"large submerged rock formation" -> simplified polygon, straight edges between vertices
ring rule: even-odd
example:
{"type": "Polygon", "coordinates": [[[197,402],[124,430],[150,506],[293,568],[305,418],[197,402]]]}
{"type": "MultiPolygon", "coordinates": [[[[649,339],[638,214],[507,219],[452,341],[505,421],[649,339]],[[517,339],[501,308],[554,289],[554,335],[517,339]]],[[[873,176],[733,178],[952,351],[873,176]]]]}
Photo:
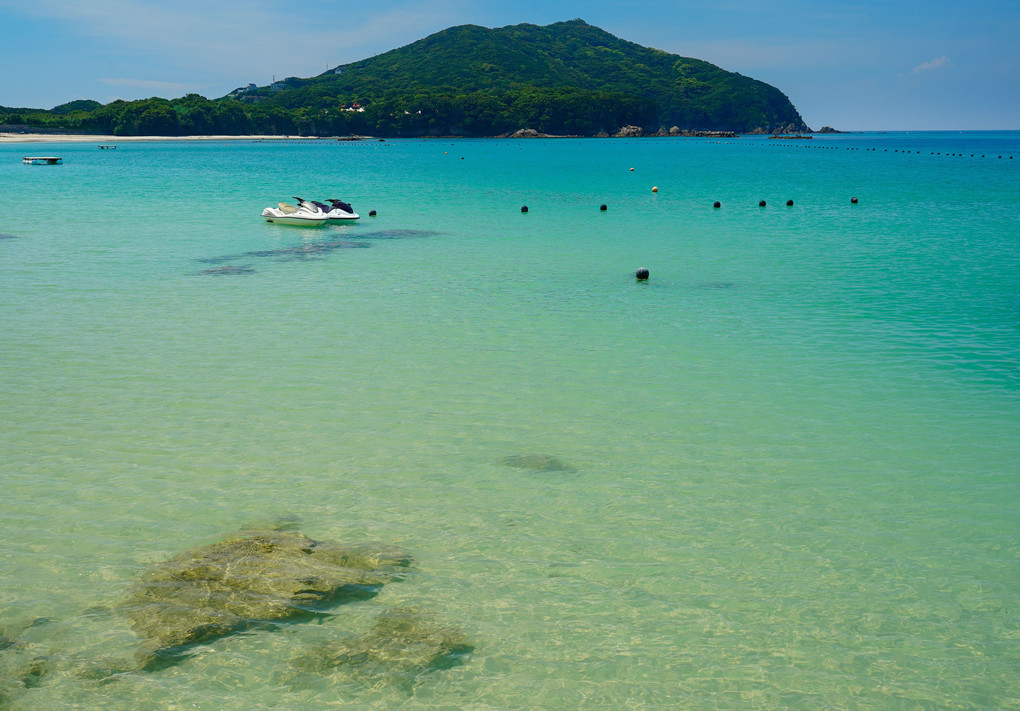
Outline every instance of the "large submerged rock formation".
{"type": "MultiPolygon", "coordinates": [[[[0,709],[44,707],[45,687],[81,683],[97,689],[123,675],[158,671],[180,663],[198,646],[244,630],[277,628],[283,624],[329,615],[325,623],[302,629],[320,642],[301,645],[281,658],[292,660],[280,673],[284,682],[296,688],[305,682],[364,685],[412,690],[431,673],[461,665],[473,650],[461,628],[441,623],[423,609],[404,606],[382,611],[364,634],[352,634],[361,615],[333,616],[335,606],[375,596],[384,584],[404,578],[412,561],[406,553],[387,546],[340,544],[313,539],[293,530],[293,521],[276,521],[179,554],[147,571],[114,607],[92,607],[67,622],[38,618],[0,627],[0,709]],[[85,641],[74,636],[76,630],[88,630],[85,641]],[[27,705],[31,693],[38,699],[27,705]]],[[[285,639],[294,642],[307,637],[294,629],[285,639]]]]}
{"type": "Polygon", "coordinates": [[[127,616],[135,633],[145,641],[137,660],[143,669],[176,662],[194,645],[206,643],[226,635],[270,623],[313,616],[333,606],[374,596],[385,583],[396,580],[412,561],[400,551],[362,547],[345,547],[312,539],[294,531],[268,530],[246,532],[174,557],[148,572],[137,586],[130,591],[118,609],[127,616]]]}

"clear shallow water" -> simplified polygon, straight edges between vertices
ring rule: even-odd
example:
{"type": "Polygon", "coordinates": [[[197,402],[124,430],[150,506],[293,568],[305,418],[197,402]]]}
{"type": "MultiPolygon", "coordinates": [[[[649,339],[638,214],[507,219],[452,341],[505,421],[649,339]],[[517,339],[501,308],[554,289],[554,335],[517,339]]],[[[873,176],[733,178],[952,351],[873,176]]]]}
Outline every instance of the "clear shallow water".
{"type": "Polygon", "coordinates": [[[139,143],[99,152],[94,145],[0,146],[0,186],[13,211],[1,223],[0,300],[0,482],[0,626],[21,641],[0,653],[0,672],[45,657],[49,672],[0,702],[12,708],[748,708],[1005,708],[1020,705],[1016,510],[1020,440],[1020,190],[1017,133],[840,135],[804,141],[631,140],[139,143]],[[294,514],[312,538],[400,545],[416,558],[412,575],[326,619],[220,639],[171,669],[88,678],[96,660],[129,656],[138,645],[124,619],[108,611],[150,565],[259,520],[294,514]],[[364,633],[382,611],[410,605],[465,633],[476,649],[464,665],[407,679],[290,678],[291,661],[318,642],[364,633]],[[293,195],[346,197],[370,220],[320,231],[264,225],[260,208],[293,195]],[[506,466],[505,457],[554,454],[572,470],[537,471],[506,466]],[[22,166],[27,154],[63,155],[61,167],[22,166]],[[649,284],[634,283],[640,265],[652,270],[649,284]]]}

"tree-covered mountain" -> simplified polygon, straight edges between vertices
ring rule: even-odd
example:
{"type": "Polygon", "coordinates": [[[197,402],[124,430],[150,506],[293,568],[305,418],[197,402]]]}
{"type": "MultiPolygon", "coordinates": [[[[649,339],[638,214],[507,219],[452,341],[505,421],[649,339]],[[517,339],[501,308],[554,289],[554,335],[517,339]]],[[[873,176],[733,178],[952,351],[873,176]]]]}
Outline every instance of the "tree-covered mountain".
{"type": "Polygon", "coordinates": [[[195,94],[172,100],[116,101],[103,106],[87,101],[74,101],[47,111],[0,108],[0,124],[19,124],[44,130],[131,135],[260,134],[417,136],[434,135],[493,136],[530,128],[548,134],[592,135],[634,125],[652,131],[662,128],[736,131],[809,130],[787,97],[775,87],[704,62],[627,42],[578,19],[542,27],[528,24],[491,29],[470,25],[449,28],[406,46],[308,78],[289,78],[270,86],[241,88],[220,99],[210,100],[195,94]]]}
{"type": "Polygon", "coordinates": [[[407,129],[425,133],[497,133],[527,127],[551,133],[590,134],[632,124],[655,130],[659,126],[744,132],[789,127],[806,131],[802,118],[786,96],[775,87],[696,59],[682,57],[622,40],[579,19],[542,27],[528,24],[492,29],[471,25],[452,27],[401,48],[362,61],[351,63],[311,79],[290,79],[255,93],[272,104],[315,111],[369,106],[381,100],[422,119],[406,119],[407,129]],[[436,109],[451,109],[446,121],[433,122],[436,109]]]}

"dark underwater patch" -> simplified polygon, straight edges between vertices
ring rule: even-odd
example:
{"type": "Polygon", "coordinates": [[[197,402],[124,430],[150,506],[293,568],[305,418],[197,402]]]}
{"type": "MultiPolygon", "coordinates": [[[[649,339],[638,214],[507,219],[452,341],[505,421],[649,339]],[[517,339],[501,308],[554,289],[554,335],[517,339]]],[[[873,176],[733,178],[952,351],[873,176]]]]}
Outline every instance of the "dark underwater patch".
{"type": "Polygon", "coordinates": [[[203,270],[197,273],[199,275],[204,275],[217,276],[228,275],[251,274],[257,272],[254,268],[246,266],[227,265],[203,270]]]}
{"type": "Polygon", "coordinates": [[[427,238],[436,236],[440,234],[439,232],[427,230],[417,230],[399,229],[397,230],[389,230],[379,231],[355,235],[351,236],[358,239],[381,240],[390,240],[413,239],[427,238]]]}
{"type": "Polygon", "coordinates": [[[15,239],[17,239],[17,236],[12,234],[4,233],[0,233],[0,241],[15,239]]]}
{"type": "Polygon", "coordinates": [[[247,258],[274,258],[284,261],[305,260],[320,257],[341,249],[349,249],[366,248],[371,245],[345,240],[335,240],[333,241],[308,243],[296,246],[267,250],[257,250],[238,254],[200,259],[198,261],[202,263],[213,264],[221,264],[247,258]]]}
{"type": "Polygon", "coordinates": [[[283,261],[302,261],[322,257],[338,250],[347,249],[363,249],[372,246],[367,242],[379,240],[391,240],[414,239],[431,237],[439,234],[438,232],[422,230],[385,230],[354,235],[345,235],[344,239],[322,241],[304,243],[296,246],[265,250],[256,250],[244,253],[199,259],[200,263],[221,264],[247,258],[268,258],[283,261]]]}
{"type": "Polygon", "coordinates": [[[38,687],[53,670],[53,664],[48,653],[38,644],[21,639],[22,634],[31,628],[44,625],[50,622],[49,618],[36,618],[36,619],[0,629],[0,709],[6,709],[12,701],[26,691],[38,687]]]}
{"type": "Polygon", "coordinates": [[[552,472],[558,471],[569,472],[577,471],[575,469],[555,456],[544,454],[525,454],[521,455],[513,455],[507,456],[502,459],[502,463],[506,466],[537,471],[552,472]]]}
{"type": "Polygon", "coordinates": [[[428,674],[460,666],[474,650],[461,629],[444,625],[434,620],[430,614],[420,609],[402,607],[383,612],[368,633],[359,637],[350,637],[339,642],[326,642],[313,647],[291,661],[292,676],[290,682],[292,686],[299,682],[301,675],[312,675],[357,681],[373,686],[381,684],[395,684],[410,692],[421,677],[428,674]]]}

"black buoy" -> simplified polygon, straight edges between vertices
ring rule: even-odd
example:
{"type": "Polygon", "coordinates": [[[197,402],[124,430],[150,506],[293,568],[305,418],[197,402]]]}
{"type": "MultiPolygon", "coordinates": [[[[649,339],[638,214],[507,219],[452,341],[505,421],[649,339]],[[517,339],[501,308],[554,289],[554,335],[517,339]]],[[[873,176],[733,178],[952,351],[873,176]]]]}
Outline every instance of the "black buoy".
{"type": "Polygon", "coordinates": [[[639,268],[635,274],[637,281],[647,281],[649,278],[649,270],[646,268],[639,268]]]}
{"type": "Polygon", "coordinates": [[[765,200],[760,200],[759,203],[759,207],[766,207],[767,204],[765,200]]]}
{"type": "Polygon", "coordinates": [[[608,209],[607,205],[605,204],[601,204],[600,207],[600,211],[607,211],[608,209]]]}
{"type": "Polygon", "coordinates": [[[853,204],[858,204],[858,198],[856,197],[852,197],[850,201],[852,205],[853,204]]]}
{"type": "Polygon", "coordinates": [[[523,213],[527,213],[529,210],[527,206],[522,206],[521,208],[521,212],[523,213]]]}
{"type": "Polygon", "coordinates": [[[719,201],[715,201],[713,205],[714,208],[721,208],[721,204],[719,201]]]}
{"type": "Polygon", "coordinates": [[[792,199],[788,199],[786,203],[787,206],[792,206],[794,205],[794,201],[792,199]]]}
{"type": "Polygon", "coordinates": [[[376,209],[375,211],[374,209],[369,211],[369,216],[372,217],[376,216],[377,214],[376,209]]]}

